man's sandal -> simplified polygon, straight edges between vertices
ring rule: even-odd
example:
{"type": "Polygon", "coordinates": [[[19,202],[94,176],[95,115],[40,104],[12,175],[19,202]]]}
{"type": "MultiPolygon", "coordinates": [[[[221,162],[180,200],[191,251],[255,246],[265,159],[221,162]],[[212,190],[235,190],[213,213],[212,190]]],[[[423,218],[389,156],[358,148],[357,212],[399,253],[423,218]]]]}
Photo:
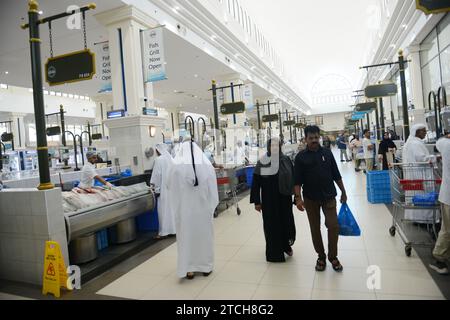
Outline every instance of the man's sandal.
{"type": "Polygon", "coordinates": [[[326,267],[326,261],[321,259],[318,259],[316,263],[315,270],[319,272],[321,272],[325,271],[326,267]]]}
{"type": "Polygon", "coordinates": [[[337,272],[341,272],[343,271],[343,267],[339,261],[338,259],[334,259],[331,263],[332,263],[333,270],[337,272]]]}

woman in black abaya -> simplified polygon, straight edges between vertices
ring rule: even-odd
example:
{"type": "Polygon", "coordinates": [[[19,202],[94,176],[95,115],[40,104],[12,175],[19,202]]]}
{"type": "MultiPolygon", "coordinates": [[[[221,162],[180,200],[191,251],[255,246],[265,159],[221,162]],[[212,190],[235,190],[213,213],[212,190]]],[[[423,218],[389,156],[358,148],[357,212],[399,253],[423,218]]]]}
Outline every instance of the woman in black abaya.
{"type": "Polygon", "coordinates": [[[381,142],[379,146],[379,151],[378,153],[380,158],[382,158],[383,167],[382,170],[389,170],[388,158],[388,154],[392,151],[390,150],[396,150],[396,146],[392,139],[389,137],[389,133],[385,132],[383,136],[383,140],[381,142]]]}
{"type": "Polygon", "coordinates": [[[285,262],[285,254],[292,256],[293,254],[292,245],[295,243],[296,231],[293,213],[293,206],[292,197],[294,188],[293,171],[293,165],[291,160],[281,152],[281,146],[278,139],[273,139],[268,141],[268,149],[267,154],[262,157],[256,166],[253,181],[251,192],[250,203],[255,204],[255,209],[260,212],[262,211],[265,239],[266,239],[266,260],[269,262],[285,262]]]}

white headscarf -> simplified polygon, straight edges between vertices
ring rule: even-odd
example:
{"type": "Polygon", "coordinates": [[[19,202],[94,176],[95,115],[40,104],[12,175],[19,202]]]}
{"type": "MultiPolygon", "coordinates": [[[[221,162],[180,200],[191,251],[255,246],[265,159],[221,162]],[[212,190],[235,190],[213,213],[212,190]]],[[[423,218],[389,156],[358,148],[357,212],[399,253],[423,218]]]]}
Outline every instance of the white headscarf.
{"type": "Polygon", "coordinates": [[[405,163],[419,163],[431,161],[434,161],[435,157],[433,155],[432,156],[426,147],[424,141],[416,136],[418,130],[426,128],[425,124],[417,124],[412,126],[409,138],[408,139],[403,148],[402,157],[402,161],[405,163]]]}
{"type": "Polygon", "coordinates": [[[417,124],[416,124],[411,127],[410,138],[412,137],[416,137],[417,131],[422,129],[426,129],[426,125],[421,123],[417,124]]]}
{"type": "Polygon", "coordinates": [[[157,144],[155,148],[156,148],[156,149],[160,154],[162,156],[164,155],[165,156],[169,155],[170,157],[170,155],[168,151],[168,146],[166,144],[160,143],[161,144],[157,144]]]}
{"type": "Polygon", "coordinates": [[[210,178],[216,179],[215,171],[214,168],[209,160],[195,142],[185,141],[181,145],[179,150],[174,160],[175,164],[178,168],[177,173],[179,174],[179,178],[183,178],[190,184],[194,186],[197,177],[197,185],[201,185],[207,182],[210,178]],[[192,160],[194,157],[194,167],[192,160]]]}

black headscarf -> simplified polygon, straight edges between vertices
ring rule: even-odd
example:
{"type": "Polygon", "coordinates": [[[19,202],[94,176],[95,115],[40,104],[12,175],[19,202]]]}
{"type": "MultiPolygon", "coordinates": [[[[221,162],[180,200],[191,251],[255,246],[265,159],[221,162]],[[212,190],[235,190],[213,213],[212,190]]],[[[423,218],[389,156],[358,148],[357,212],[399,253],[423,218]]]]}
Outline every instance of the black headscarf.
{"type": "Polygon", "coordinates": [[[278,175],[279,185],[279,190],[281,194],[288,195],[292,195],[294,190],[294,183],[293,179],[294,173],[292,161],[287,156],[282,153],[282,145],[277,138],[268,140],[267,145],[267,153],[261,157],[256,166],[254,173],[258,175],[265,176],[271,176],[278,175]],[[273,160],[271,151],[272,143],[278,143],[279,147],[279,157],[278,168],[272,168],[272,160],[273,160]],[[263,172],[262,168],[268,168],[267,172],[263,172]]]}

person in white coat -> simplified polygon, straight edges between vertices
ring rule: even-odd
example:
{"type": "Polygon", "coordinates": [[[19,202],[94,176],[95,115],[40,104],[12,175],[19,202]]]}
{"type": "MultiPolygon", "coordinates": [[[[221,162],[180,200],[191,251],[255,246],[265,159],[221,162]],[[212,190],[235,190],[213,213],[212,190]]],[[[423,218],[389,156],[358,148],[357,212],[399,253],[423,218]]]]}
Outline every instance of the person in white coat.
{"type": "Polygon", "coordinates": [[[440,274],[449,274],[449,269],[448,265],[450,262],[450,134],[438,140],[436,147],[441,154],[442,160],[442,183],[440,191],[439,200],[442,206],[441,213],[441,220],[442,222],[441,227],[435,247],[433,251],[433,255],[436,260],[436,263],[430,265],[430,267],[440,274]]]}
{"type": "Polygon", "coordinates": [[[168,152],[166,145],[162,144],[158,144],[156,147],[156,151],[158,156],[155,160],[150,183],[154,185],[157,199],[157,205],[159,225],[159,234],[154,238],[158,239],[176,234],[175,217],[170,205],[171,198],[167,186],[168,173],[170,168],[173,164],[173,158],[168,152]]]}
{"type": "Polygon", "coordinates": [[[193,279],[196,272],[201,272],[206,277],[213,271],[214,255],[213,216],[219,201],[215,170],[209,160],[194,141],[186,141],[181,144],[180,149],[174,160],[174,164],[170,169],[168,185],[169,192],[172,196],[171,206],[174,213],[176,222],[178,255],[177,268],[177,275],[181,278],[193,279]]]}
{"type": "MultiPolygon", "coordinates": [[[[407,165],[410,164],[422,164],[435,161],[435,156],[430,154],[424,143],[424,139],[427,133],[426,126],[423,124],[417,124],[411,127],[410,136],[404,146],[402,153],[402,162],[407,165]]],[[[412,220],[421,223],[432,222],[434,211],[427,209],[405,209],[405,218],[408,220],[412,220]]],[[[419,179],[435,180],[433,168],[431,166],[427,168],[425,167],[419,171],[415,172],[409,168],[404,168],[404,175],[406,179],[411,180],[419,179]]],[[[411,199],[415,195],[415,191],[405,191],[406,198],[411,199]]],[[[425,186],[424,193],[433,192],[432,188],[428,189],[428,182],[425,186]]]]}

